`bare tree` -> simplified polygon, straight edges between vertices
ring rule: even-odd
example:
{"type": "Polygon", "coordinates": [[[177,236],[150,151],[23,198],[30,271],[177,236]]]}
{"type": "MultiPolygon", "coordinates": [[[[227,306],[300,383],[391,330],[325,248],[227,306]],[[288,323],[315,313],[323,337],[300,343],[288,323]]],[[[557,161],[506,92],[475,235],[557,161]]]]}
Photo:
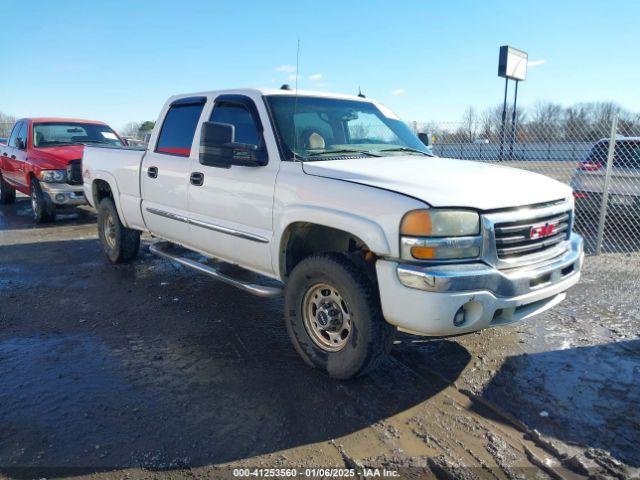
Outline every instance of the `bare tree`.
{"type": "Polygon", "coordinates": [[[539,101],[531,108],[528,122],[522,126],[522,133],[526,140],[534,142],[543,142],[556,141],[560,139],[562,135],[561,127],[564,115],[562,106],[551,102],[539,101]]]}
{"type": "Polygon", "coordinates": [[[473,142],[478,136],[480,129],[480,121],[475,109],[473,107],[469,107],[465,112],[462,118],[461,126],[458,132],[463,139],[468,142],[473,142]]]}
{"type": "Polygon", "coordinates": [[[10,134],[12,127],[16,120],[15,116],[10,115],[0,112],[0,137],[5,138],[10,134]]]}
{"type": "Polygon", "coordinates": [[[121,131],[121,134],[125,137],[133,137],[133,138],[137,137],[140,130],[140,123],[136,122],[130,122],[125,125],[121,131]]]}

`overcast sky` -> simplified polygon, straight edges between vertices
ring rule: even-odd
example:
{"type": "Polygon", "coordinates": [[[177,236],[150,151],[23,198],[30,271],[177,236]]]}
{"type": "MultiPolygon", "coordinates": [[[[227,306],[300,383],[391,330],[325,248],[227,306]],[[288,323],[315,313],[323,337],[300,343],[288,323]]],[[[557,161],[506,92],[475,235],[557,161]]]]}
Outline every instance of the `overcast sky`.
{"type": "Polygon", "coordinates": [[[356,94],[359,84],[365,94],[386,104],[408,121],[458,121],[468,105],[480,109],[501,102],[504,84],[497,76],[498,48],[505,43],[529,52],[529,76],[520,88],[519,101],[528,106],[538,100],[549,100],[566,105],[583,101],[613,100],[630,110],[640,111],[640,7],[637,1],[423,1],[224,1],[65,1],[24,0],[3,2],[1,13],[2,73],[0,77],[0,111],[18,116],[69,116],[105,120],[120,129],[127,121],[155,120],[164,100],[171,94],[236,87],[274,87],[294,82],[297,38],[301,41],[299,87],[356,94]]]}

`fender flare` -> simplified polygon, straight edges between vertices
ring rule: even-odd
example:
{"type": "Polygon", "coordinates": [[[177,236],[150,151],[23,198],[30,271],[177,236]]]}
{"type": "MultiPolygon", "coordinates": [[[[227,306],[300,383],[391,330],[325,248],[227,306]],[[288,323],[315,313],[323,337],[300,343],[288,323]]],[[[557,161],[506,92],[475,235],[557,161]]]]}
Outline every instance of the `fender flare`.
{"type": "MultiPolygon", "coordinates": [[[[123,214],[120,201],[120,194],[115,177],[110,173],[103,171],[94,171],[91,176],[90,191],[92,202],[94,198],[94,184],[98,179],[106,182],[111,190],[118,215],[122,224],[126,227],[129,227],[123,214]]],[[[98,205],[94,205],[94,209],[98,210],[98,205]]]]}
{"type": "Polygon", "coordinates": [[[280,256],[284,234],[293,223],[308,223],[320,225],[344,231],[352,234],[364,242],[372,252],[382,256],[390,255],[391,251],[387,237],[382,227],[374,221],[368,218],[342,211],[322,207],[301,205],[295,205],[286,208],[278,223],[275,227],[274,241],[272,243],[272,266],[280,278],[282,277],[280,256]]]}

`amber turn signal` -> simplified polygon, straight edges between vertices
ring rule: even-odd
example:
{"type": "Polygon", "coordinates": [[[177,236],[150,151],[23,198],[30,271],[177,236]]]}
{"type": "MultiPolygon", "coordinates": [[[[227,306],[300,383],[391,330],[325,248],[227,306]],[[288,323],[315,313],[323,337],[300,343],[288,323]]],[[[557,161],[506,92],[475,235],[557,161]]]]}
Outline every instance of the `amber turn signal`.
{"type": "Polygon", "coordinates": [[[432,232],[432,224],[431,217],[428,211],[424,210],[416,210],[408,213],[403,218],[401,226],[401,234],[409,236],[429,236],[432,232]]]}
{"type": "Polygon", "coordinates": [[[435,258],[436,254],[436,249],[432,247],[415,246],[410,249],[412,257],[419,259],[431,259],[435,258]]]}

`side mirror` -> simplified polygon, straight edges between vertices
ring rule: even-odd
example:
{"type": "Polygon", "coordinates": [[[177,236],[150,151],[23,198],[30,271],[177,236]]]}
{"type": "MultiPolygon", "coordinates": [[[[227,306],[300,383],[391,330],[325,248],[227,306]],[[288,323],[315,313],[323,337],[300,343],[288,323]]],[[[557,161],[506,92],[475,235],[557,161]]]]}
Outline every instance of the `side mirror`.
{"type": "Polygon", "coordinates": [[[235,142],[235,129],[234,125],[222,123],[210,122],[204,122],[201,129],[199,160],[202,165],[226,168],[233,166],[259,167],[267,164],[267,158],[266,151],[255,145],[240,143],[235,142]]]}
{"type": "Polygon", "coordinates": [[[430,146],[431,142],[431,135],[427,133],[418,133],[418,137],[421,142],[426,146],[430,146]]]}
{"type": "Polygon", "coordinates": [[[16,137],[16,147],[19,149],[24,150],[26,146],[25,143],[22,138],[18,137],[17,139],[16,137]]]}

